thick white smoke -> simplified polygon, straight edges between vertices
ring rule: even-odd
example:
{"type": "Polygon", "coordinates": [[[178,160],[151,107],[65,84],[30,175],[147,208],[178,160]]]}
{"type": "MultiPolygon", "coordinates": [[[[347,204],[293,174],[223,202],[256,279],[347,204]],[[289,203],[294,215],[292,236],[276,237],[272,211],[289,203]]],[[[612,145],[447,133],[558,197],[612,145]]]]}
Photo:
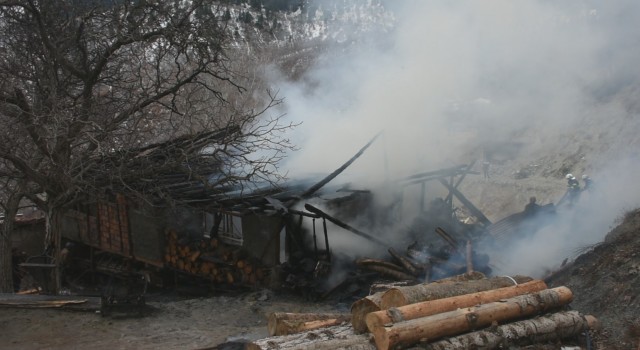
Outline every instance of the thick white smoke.
{"type": "MultiPolygon", "coordinates": [[[[527,147],[519,156],[551,154],[570,147],[586,147],[590,153],[583,169],[595,178],[601,195],[597,203],[581,204],[582,216],[540,234],[541,242],[528,242],[528,248],[515,253],[523,264],[513,267],[520,269],[524,266],[539,270],[541,262],[558,262],[579,246],[599,241],[615,218],[638,204],[639,195],[631,179],[620,181],[619,174],[631,174],[639,168],[631,150],[639,145],[639,124],[635,115],[640,108],[633,100],[638,84],[639,33],[635,28],[640,16],[640,3],[630,0],[611,2],[585,1],[407,1],[386,1],[396,21],[391,32],[365,41],[361,45],[324,59],[299,83],[279,83],[291,118],[303,121],[293,139],[300,148],[286,165],[291,177],[332,172],[377,133],[384,130],[384,135],[336,181],[355,181],[364,187],[409,174],[455,165],[469,160],[462,157],[480,157],[485,142],[522,141],[527,147]]],[[[565,181],[559,176],[548,181],[565,181]]]]}

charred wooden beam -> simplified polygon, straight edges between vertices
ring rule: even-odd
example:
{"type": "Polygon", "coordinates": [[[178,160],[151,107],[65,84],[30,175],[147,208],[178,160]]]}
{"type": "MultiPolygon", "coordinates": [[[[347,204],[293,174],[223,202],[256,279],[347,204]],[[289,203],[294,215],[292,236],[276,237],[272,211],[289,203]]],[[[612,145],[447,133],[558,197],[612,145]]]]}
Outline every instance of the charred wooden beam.
{"type": "Polygon", "coordinates": [[[421,274],[423,270],[418,268],[412,264],[410,260],[401,255],[392,248],[389,248],[388,251],[390,255],[404,267],[404,269],[412,275],[416,277],[417,277],[421,274]]]}
{"type": "Polygon", "coordinates": [[[459,250],[458,243],[456,240],[443,229],[440,227],[435,228],[435,232],[449,244],[453,249],[453,250],[457,252],[459,250]]]}
{"type": "Polygon", "coordinates": [[[439,179],[440,183],[444,185],[466,208],[477,218],[485,225],[491,225],[491,221],[461,193],[458,190],[442,179],[439,179]]]}
{"type": "Polygon", "coordinates": [[[413,276],[408,274],[403,271],[402,267],[389,262],[380,260],[372,259],[359,259],[355,262],[359,267],[380,273],[380,274],[399,280],[407,280],[411,281],[417,279],[413,276]]]}
{"type": "Polygon", "coordinates": [[[372,242],[374,242],[385,247],[391,246],[392,245],[379,239],[373,236],[359,230],[333,217],[319,209],[309,204],[305,204],[305,209],[315,214],[319,215],[323,217],[327,220],[342,228],[347,230],[357,235],[365,238],[372,242]]]}
{"type": "Polygon", "coordinates": [[[309,198],[317,191],[336,177],[341,173],[363,154],[366,149],[370,147],[373,142],[380,136],[381,132],[377,134],[363,147],[351,158],[345,163],[333,172],[301,194],[300,198],[305,199],[309,198]]]}
{"type": "Polygon", "coordinates": [[[421,180],[425,178],[432,177],[445,177],[449,176],[453,174],[456,175],[467,167],[467,165],[463,164],[456,166],[452,167],[443,169],[415,174],[401,179],[401,181],[409,181],[418,179],[421,180]]]}
{"type": "MultiPolygon", "coordinates": [[[[474,159],[474,161],[470,163],[462,174],[460,174],[460,178],[458,178],[457,182],[452,186],[457,189],[458,187],[464,179],[469,172],[471,168],[475,165],[476,161],[474,159]]],[[[452,203],[453,193],[450,192],[447,196],[445,200],[445,202],[450,204],[452,203]]]]}
{"type": "Polygon", "coordinates": [[[472,257],[473,253],[472,248],[472,244],[470,240],[468,240],[466,244],[466,259],[467,269],[467,273],[469,273],[473,272],[473,264],[472,257]]]}

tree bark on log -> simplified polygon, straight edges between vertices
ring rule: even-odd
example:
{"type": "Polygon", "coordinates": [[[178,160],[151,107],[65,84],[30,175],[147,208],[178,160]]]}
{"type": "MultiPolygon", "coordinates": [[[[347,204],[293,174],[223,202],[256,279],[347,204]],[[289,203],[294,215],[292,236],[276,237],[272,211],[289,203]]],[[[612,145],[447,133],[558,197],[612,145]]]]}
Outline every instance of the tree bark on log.
{"type": "Polygon", "coordinates": [[[367,327],[365,318],[368,313],[377,311],[381,310],[380,306],[381,298],[385,292],[379,292],[360,299],[353,303],[351,307],[351,313],[352,317],[351,320],[353,328],[355,333],[364,333],[367,331],[367,327]]]}
{"type": "Polygon", "coordinates": [[[283,336],[271,337],[258,340],[248,344],[247,343],[246,350],[281,350],[346,350],[375,350],[376,348],[372,342],[372,338],[370,334],[355,334],[350,326],[336,326],[332,327],[295,334],[283,336]]]}
{"type": "Polygon", "coordinates": [[[410,350],[455,350],[478,349],[501,349],[513,346],[525,346],[540,343],[553,342],[578,336],[585,330],[597,328],[597,320],[591,315],[584,316],[576,311],[566,311],[543,316],[537,318],[515,322],[491,328],[486,330],[473,332],[427,344],[420,344],[410,350]]]}
{"type": "Polygon", "coordinates": [[[521,283],[530,282],[532,278],[524,276],[515,276],[513,279],[509,277],[494,277],[487,279],[448,283],[439,283],[419,284],[414,286],[393,288],[386,292],[382,297],[380,305],[381,309],[388,309],[392,307],[397,307],[424,301],[439,299],[484,291],[506,287],[521,283]]]}
{"type": "MultiPolygon", "coordinates": [[[[362,333],[367,332],[366,317],[368,313],[382,310],[381,306],[382,296],[386,291],[373,294],[363,298],[353,303],[351,307],[352,320],[352,325],[356,333],[362,333]]],[[[475,273],[458,275],[435,281],[429,284],[442,285],[450,283],[485,279],[485,275],[479,272],[473,272],[475,273]]]]}
{"type": "Polygon", "coordinates": [[[407,346],[412,345],[422,340],[431,341],[441,338],[456,335],[488,326],[495,322],[501,322],[534,315],[565,305],[571,302],[573,298],[572,292],[564,286],[526,295],[513,297],[502,301],[489,303],[469,308],[447,312],[407,321],[396,323],[389,327],[376,327],[374,337],[378,350],[384,350],[401,346],[407,346]]]}
{"type": "Polygon", "coordinates": [[[538,292],[548,288],[542,280],[535,280],[519,285],[452,297],[421,302],[369,313],[366,317],[366,321],[369,331],[373,333],[375,328],[384,326],[393,323],[411,320],[419,318],[482,304],[529,293],[538,292]]]}
{"type": "Polygon", "coordinates": [[[487,278],[483,273],[477,271],[473,271],[473,272],[469,274],[467,273],[453,276],[435,280],[429,283],[423,283],[425,284],[429,284],[433,283],[438,284],[456,282],[463,282],[467,281],[482,280],[487,278]]]}
{"type": "Polygon", "coordinates": [[[292,313],[276,312],[270,314],[268,317],[268,331],[270,336],[278,336],[297,333],[325,327],[334,326],[350,320],[351,316],[350,314],[331,313],[292,313]]]}

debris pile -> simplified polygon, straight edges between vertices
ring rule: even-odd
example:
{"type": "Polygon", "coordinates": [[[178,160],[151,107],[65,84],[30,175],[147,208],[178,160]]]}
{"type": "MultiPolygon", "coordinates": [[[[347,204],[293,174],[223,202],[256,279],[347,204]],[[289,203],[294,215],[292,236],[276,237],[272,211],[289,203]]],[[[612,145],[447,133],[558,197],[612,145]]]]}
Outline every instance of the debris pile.
{"type": "Polygon", "coordinates": [[[598,322],[594,317],[567,310],[567,306],[573,299],[573,292],[564,286],[549,289],[543,281],[524,276],[486,278],[478,272],[469,275],[465,274],[429,283],[396,287],[367,296],[355,302],[351,308],[351,324],[344,322],[344,315],[310,314],[301,315],[281,313],[269,315],[269,333],[271,337],[255,341],[247,347],[254,350],[275,349],[466,349],[473,348],[494,349],[506,346],[540,344],[551,342],[575,341],[589,330],[598,327],[598,322]]]}

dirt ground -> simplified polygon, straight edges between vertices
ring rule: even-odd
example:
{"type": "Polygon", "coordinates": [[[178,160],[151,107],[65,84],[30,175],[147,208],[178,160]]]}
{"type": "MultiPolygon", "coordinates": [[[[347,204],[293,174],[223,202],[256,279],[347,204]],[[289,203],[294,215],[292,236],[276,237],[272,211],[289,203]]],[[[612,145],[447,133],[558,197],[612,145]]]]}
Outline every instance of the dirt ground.
{"type": "Polygon", "coordinates": [[[0,349],[201,349],[210,348],[227,343],[219,349],[241,349],[243,342],[267,337],[267,315],[272,312],[348,312],[348,305],[312,303],[291,295],[275,295],[266,289],[235,295],[231,294],[220,296],[187,299],[170,296],[151,295],[147,314],[141,317],[118,314],[104,318],[99,313],[49,309],[29,309],[7,308],[0,309],[0,349]]]}
{"type": "Polygon", "coordinates": [[[640,210],[635,210],[628,213],[619,225],[608,234],[605,241],[595,246],[589,251],[582,255],[551,279],[549,285],[554,286],[564,285],[570,288],[574,294],[574,301],[570,304],[575,310],[596,316],[602,324],[602,330],[593,333],[597,349],[630,349],[635,350],[640,348],[640,300],[638,296],[640,291],[640,210]]]}

